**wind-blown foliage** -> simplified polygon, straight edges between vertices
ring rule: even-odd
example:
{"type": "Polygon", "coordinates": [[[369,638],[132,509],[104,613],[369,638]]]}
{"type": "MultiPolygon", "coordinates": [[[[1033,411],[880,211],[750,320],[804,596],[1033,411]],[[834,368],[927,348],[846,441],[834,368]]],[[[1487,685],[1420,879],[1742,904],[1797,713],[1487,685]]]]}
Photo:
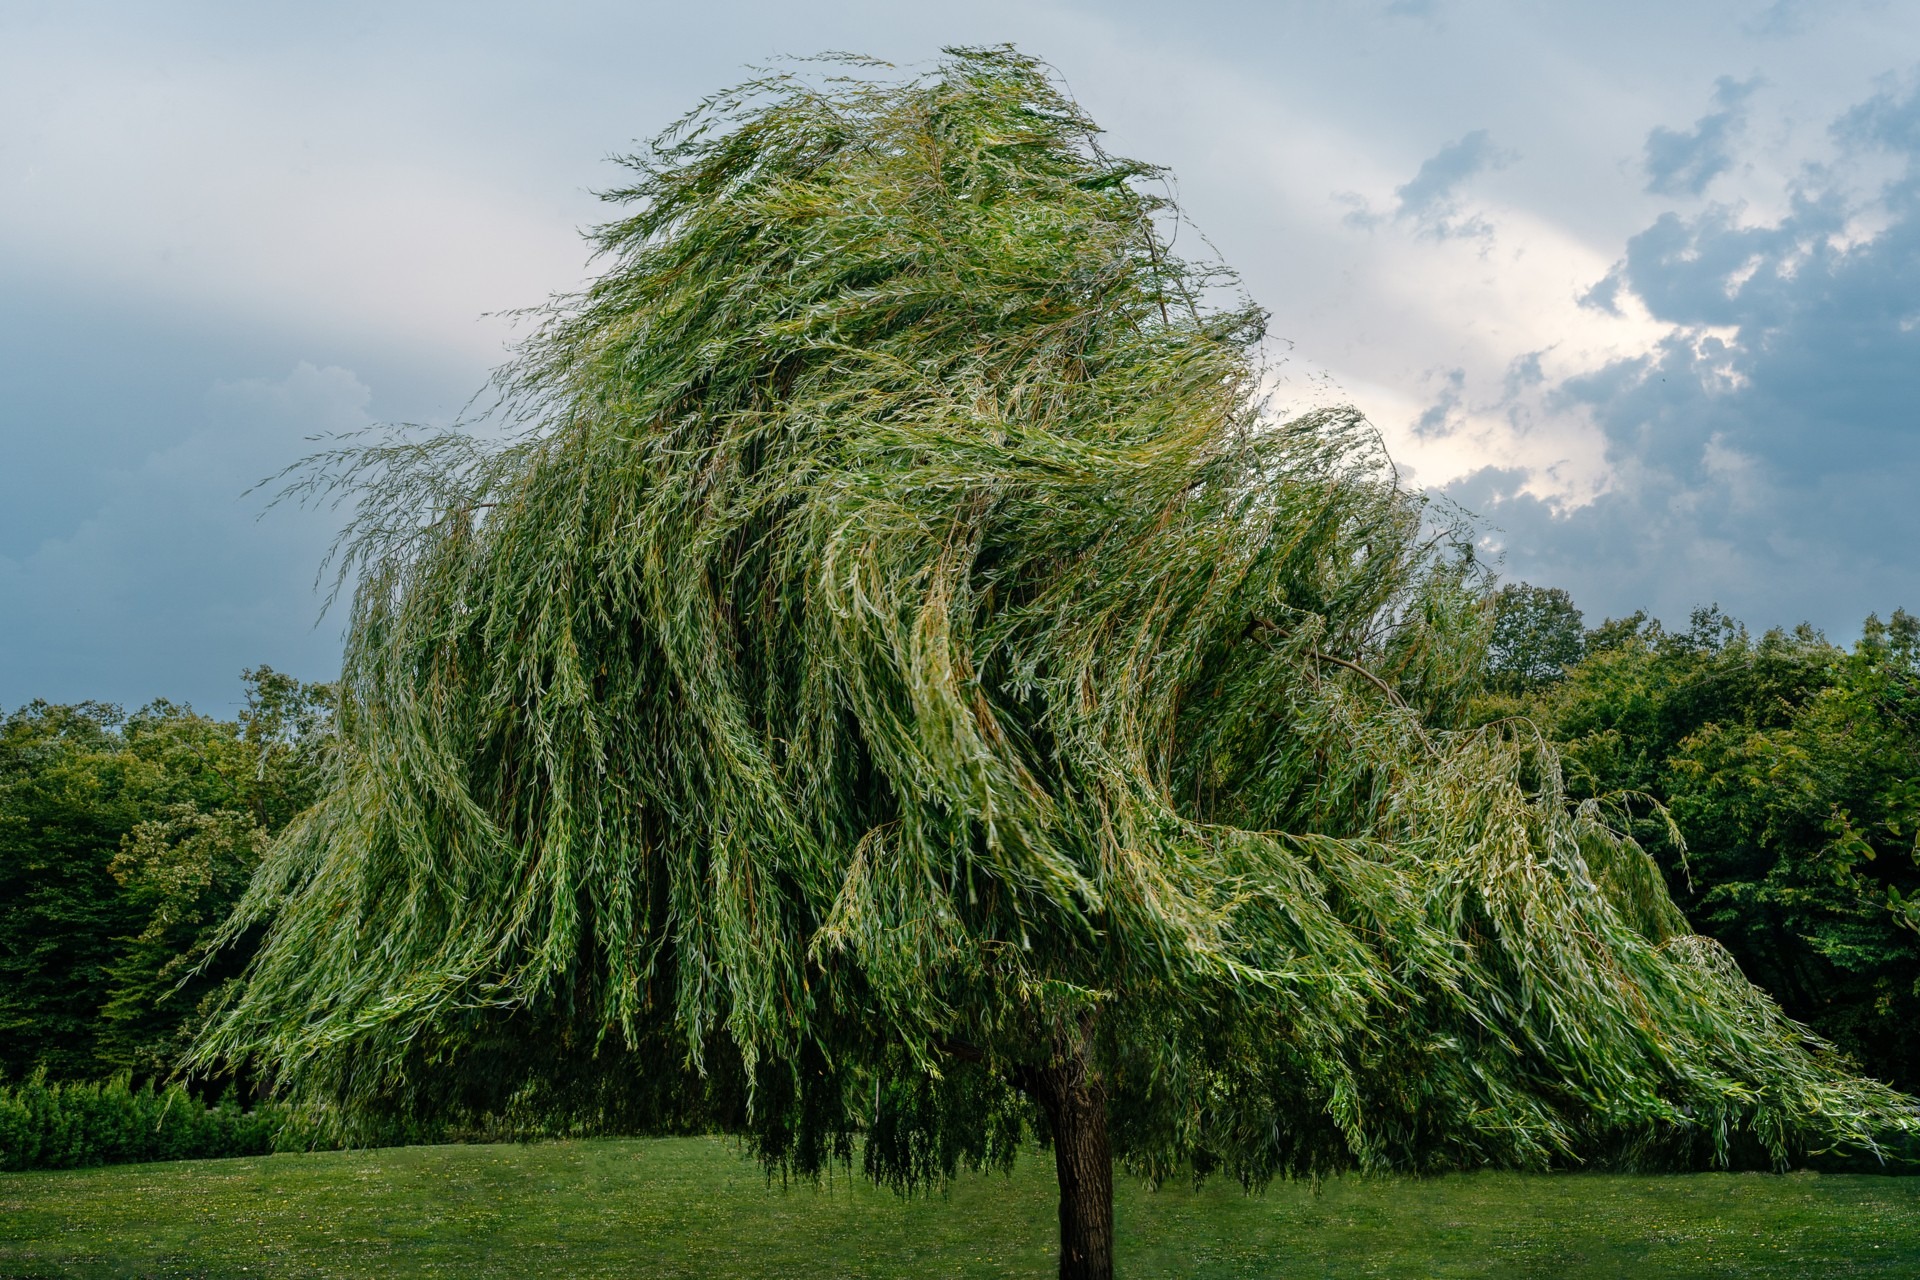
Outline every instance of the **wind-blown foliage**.
{"type": "Polygon", "coordinates": [[[766,78],[708,103],[629,164],[628,215],[596,233],[606,270],[584,294],[558,303],[502,383],[526,430],[497,448],[462,435],[349,446],[315,461],[305,492],[345,491],[359,503],[341,549],[359,575],[326,794],[274,843],[230,931],[268,927],[244,988],[201,1042],[197,1061],[251,1060],[289,1088],[367,1105],[464,1106],[541,1080],[744,1120],[766,1159],[808,1172],[866,1135],[869,1172],[906,1185],[1010,1153],[1043,1075],[1067,1062],[1099,1090],[1120,1158],[1150,1177],[1220,1169],[1248,1181],[1353,1166],[1692,1160],[1762,1147],[1776,1158],[1915,1126],[1904,1097],[1852,1078],[1679,918],[1646,855],[1563,795],[1554,751],[1520,728],[1456,729],[1486,638],[1480,587],[1347,410],[1271,422],[1259,401],[1260,311],[1212,304],[1232,278],[1171,254],[1153,168],[1104,154],[1092,123],[1027,58],[962,50],[918,80],[766,78]]]}

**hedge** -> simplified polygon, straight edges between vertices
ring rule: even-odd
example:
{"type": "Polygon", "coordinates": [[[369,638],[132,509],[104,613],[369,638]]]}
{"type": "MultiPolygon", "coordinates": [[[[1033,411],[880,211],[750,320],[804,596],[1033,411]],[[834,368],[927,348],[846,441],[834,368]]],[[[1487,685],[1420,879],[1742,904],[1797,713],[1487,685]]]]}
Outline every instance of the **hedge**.
{"type": "Polygon", "coordinates": [[[210,1107],[180,1086],[131,1088],[125,1076],[100,1083],[47,1083],[35,1078],[15,1087],[0,1087],[0,1171],[65,1168],[113,1163],[257,1155],[272,1152],[287,1118],[286,1109],[270,1103],[249,1111],[229,1097],[210,1107]]]}

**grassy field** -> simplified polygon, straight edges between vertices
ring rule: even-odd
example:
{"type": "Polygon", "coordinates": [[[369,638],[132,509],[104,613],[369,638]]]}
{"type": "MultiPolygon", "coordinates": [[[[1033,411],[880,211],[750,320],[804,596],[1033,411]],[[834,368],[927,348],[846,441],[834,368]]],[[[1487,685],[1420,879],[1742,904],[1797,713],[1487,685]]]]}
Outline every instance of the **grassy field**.
{"type": "MultiPolygon", "coordinates": [[[[1050,1274],[1055,1208],[1050,1160],[1025,1158],[1012,1177],[964,1177],[945,1195],[906,1202],[860,1183],[780,1189],[722,1140],[688,1139],[423,1148],[295,1155],[0,1176],[0,1277],[459,1277],[544,1277],[1038,1276],[1050,1274]]],[[[1749,1174],[1670,1177],[1472,1175],[1434,1180],[1346,1179],[1314,1191],[1288,1185],[1252,1198],[1229,1186],[1151,1191],[1124,1185],[1116,1212],[1123,1277],[1603,1277],[1607,1278],[1920,1276],[1920,1178],[1749,1174]]]]}

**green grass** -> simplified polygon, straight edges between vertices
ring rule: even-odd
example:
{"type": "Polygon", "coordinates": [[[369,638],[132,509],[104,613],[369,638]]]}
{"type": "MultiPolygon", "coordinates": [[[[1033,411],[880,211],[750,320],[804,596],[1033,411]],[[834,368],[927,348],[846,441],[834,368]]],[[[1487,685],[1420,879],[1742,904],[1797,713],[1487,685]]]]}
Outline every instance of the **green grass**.
{"type": "MultiPolygon", "coordinates": [[[[323,1276],[538,1277],[1042,1276],[1051,1273],[1054,1205],[1050,1161],[1025,1157],[1012,1177],[966,1176],[946,1195],[906,1202],[858,1182],[780,1189],[722,1140],[680,1139],[407,1148],[0,1175],[0,1277],[319,1277],[323,1276]]],[[[1631,1278],[1920,1276],[1920,1179],[1826,1175],[1526,1176],[1485,1174],[1428,1180],[1345,1179],[1314,1191],[1289,1185],[1252,1198],[1229,1186],[1150,1191],[1124,1184],[1117,1208],[1122,1277],[1627,1277],[1631,1278]]]]}

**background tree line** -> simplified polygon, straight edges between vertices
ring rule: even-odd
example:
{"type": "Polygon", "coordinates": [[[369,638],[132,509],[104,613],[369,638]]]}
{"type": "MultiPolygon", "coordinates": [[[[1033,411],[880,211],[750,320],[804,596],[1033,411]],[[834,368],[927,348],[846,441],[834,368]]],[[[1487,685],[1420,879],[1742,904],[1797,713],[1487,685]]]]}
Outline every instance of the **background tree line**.
{"type": "Polygon", "coordinates": [[[1570,795],[1613,805],[1662,866],[1672,893],[1696,929],[1721,941],[1785,1010],[1852,1054],[1865,1071],[1910,1092],[1920,1087],[1920,885],[1920,619],[1897,610],[1888,622],[1871,615],[1850,649],[1805,626],[1755,635],[1714,607],[1695,610],[1685,630],[1670,630],[1641,612],[1588,629],[1565,591],[1514,583],[1497,592],[1481,719],[1523,715],[1560,744],[1570,795]]]}
{"type": "MultiPolygon", "coordinates": [[[[1755,636],[1713,607],[1696,611],[1683,631],[1638,613],[1589,628],[1566,591],[1513,583],[1496,592],[1479,720],[1523,716],[1561,746],[1570,794],[1610,805],[1657,859],[1694,927],[1722,941],[1786,1010],[1850,1052],[1867,1072],[1909,1091],[1920,1085],[1920,879],[1920,620],[1902,611],[1868,619],[1857,642],[1845,648],[1806,626],[1755,636]]],[[[166,1079],[208,995],[246,964],[245,944],[200,970],[207,942],[246,884],[265,841],[312,799],[317,758],[328,731],[331,690],[263,667],[245,672],[246,704],[234,720],[219,720],[162,700],[128,714],[110,705],[29,703],[0,721],[0,1077],[20,1082],[42,1068],[50,1080],[166,1079]]]]}
{"type": "Polygon", "coordinates": [[[160,699],[130,714],[113,705],[29,703],[0,720],[0,1082],[21,1080],[40,1070],[51,1080],[81,1081],[124,1074],[139,1083],[169,1076],[204,999],[248,959],[245,945],[220,954],[202,971],[207,943],[246,885],[266,840],[312,800],[314,766],[329,723],[330,690],[263,667],[244,672],[246,701],[236,719],[222,721],[160,699]]]}

